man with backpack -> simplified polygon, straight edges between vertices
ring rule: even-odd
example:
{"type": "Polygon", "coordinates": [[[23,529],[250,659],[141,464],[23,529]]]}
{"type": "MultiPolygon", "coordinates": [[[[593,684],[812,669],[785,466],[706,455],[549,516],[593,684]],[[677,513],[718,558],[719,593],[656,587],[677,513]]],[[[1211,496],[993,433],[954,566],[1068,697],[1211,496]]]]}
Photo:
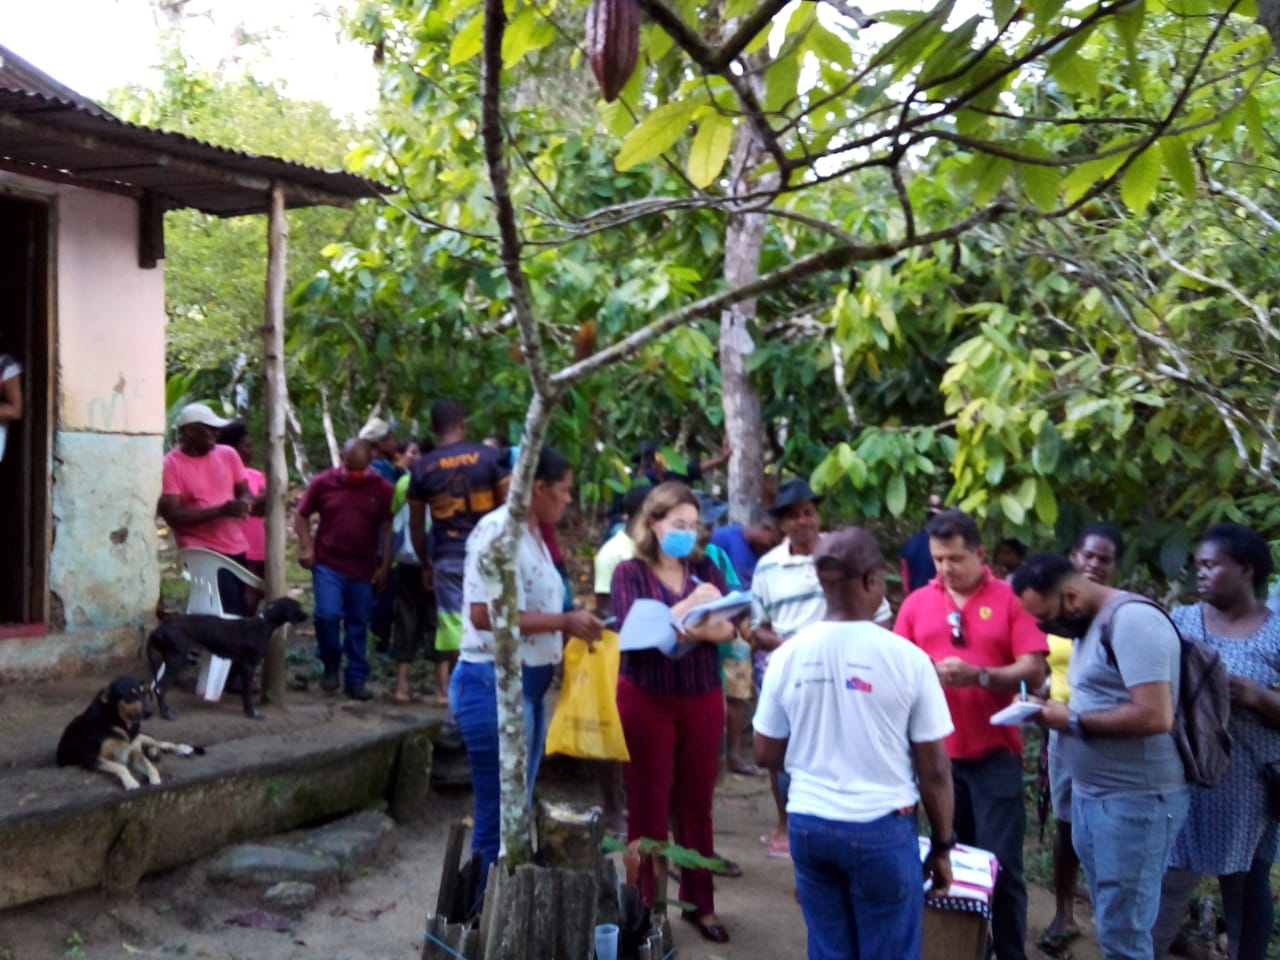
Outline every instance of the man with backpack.
{"type": "Polygon", "coordinates": [[[1159,906],[1161,883],[1169,853],[1188,812],[1188,773],[1174,735],[1182,673],[1182,641],[1163,610],[1143,598],[1096,583],[1079,573],[1067,557],[1039,552],[1026,560],[1014,573],[1011,584],[1018,599],[1046,633],[1076,638],[1069,671],[1071,705],[1047,700],[1037,722],[1059,733],[1060,750],[1073,784],[1072,816],[1073,842],[1088,881],[1100,946],[1106,960],[1153,960],[1152,929],[1159,906]]]}

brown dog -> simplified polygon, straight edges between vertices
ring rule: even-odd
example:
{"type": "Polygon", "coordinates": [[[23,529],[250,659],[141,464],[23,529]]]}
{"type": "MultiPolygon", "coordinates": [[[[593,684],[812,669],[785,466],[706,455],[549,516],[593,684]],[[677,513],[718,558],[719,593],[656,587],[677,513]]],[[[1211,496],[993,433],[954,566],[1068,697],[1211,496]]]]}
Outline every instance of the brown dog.
{"type": "Polygon", "coordinates": [[[78,766],[86,770],[99,771],[117,778],[127,791],[135,789],[141,785],[132,773],[137,772],[150,784],[160,784],[160,774],[151,761],[166,752],[186,756],[205,753],[203,748],[157,740],[140,733],[140,722],[151,715],[149,700],[150,690],[131,677],[121,676],[100,691],[85,710],[68,724],[59,741],[56,756],[58,766],[78,766]]]}

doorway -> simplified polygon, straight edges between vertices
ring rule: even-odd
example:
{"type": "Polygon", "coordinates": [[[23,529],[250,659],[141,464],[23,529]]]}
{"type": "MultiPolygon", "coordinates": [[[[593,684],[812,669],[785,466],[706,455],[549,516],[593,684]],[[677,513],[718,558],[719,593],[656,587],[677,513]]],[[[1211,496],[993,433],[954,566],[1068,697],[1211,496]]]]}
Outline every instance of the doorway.
{"type": "Polygon", "coordinates": [[[49,541],[50,346],[53,336],[50,312],[50,204],[8,195],[0,195],[0,352],[16,358],[21,367],[23,418],[8,425],[4,454],[0,459],[0,636],[30,630],[43,633],[47,610],[47,581],[49,541]]]}

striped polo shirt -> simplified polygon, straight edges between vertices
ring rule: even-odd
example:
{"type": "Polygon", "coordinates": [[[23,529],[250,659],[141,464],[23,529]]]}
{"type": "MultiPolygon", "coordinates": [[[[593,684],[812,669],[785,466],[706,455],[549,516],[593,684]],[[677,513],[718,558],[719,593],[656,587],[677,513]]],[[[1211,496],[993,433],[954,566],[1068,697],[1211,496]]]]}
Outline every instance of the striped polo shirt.
{"type": "MultiPolygon", "coordinates": [[[[752,629],[767,625],[785,640],[804,627],[822,619],[826,612],[826,602],[817,574],[812,555],[793,555],[788,540],[784,540],[782,544],[765,554],[758,563],[752,582],[753,602],[751,614],[752,629]]],[[[887,627],[892,623],[892,613],[886,598],[874,617],[876,624],[887,627]]]]}

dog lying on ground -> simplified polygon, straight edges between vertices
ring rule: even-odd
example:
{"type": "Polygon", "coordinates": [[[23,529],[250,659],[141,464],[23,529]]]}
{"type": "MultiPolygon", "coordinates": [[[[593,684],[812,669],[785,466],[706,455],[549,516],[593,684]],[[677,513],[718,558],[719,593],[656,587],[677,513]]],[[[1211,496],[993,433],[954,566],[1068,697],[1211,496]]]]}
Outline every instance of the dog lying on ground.
{"type": "Polygon", "coordinates": [[[174,677],[185,662],[193,644],[202,646],[212,654],[232,661],[230,678],[239,678],[244,712],[249,717],[259,719],[263,715],[255,708],[253,696],[253,674],[266,654],[270,638],[276,629],[286,623],[294,624],[304,622],[307,616],[297,601],[287,596],[270,601],[259,616],[248,618],[225,618],[209,615],[170,614],[158,625],[147,641],[146,651],[155,679],[153,686],[161,716],[170,721],[177,715],[166,703],[164,676],[174,677]]]}
{"type": "Polygon", "coordinates": [[[205,753],[203,748],[157,740],[140,733],[140,722],[151,715],[148,689],[132,677],[121,676],[100,691],[85,710],[71,721],[65,729],[57,745],[56,760],[58,766],[78,766],[86,770],[99,771],[117,778],[127,791],[137,789],[140,784],[132,773],[137,772],[150,784],[160,784],[160,774],[151,761],[166,752],[186,756],[205,753]]]}

